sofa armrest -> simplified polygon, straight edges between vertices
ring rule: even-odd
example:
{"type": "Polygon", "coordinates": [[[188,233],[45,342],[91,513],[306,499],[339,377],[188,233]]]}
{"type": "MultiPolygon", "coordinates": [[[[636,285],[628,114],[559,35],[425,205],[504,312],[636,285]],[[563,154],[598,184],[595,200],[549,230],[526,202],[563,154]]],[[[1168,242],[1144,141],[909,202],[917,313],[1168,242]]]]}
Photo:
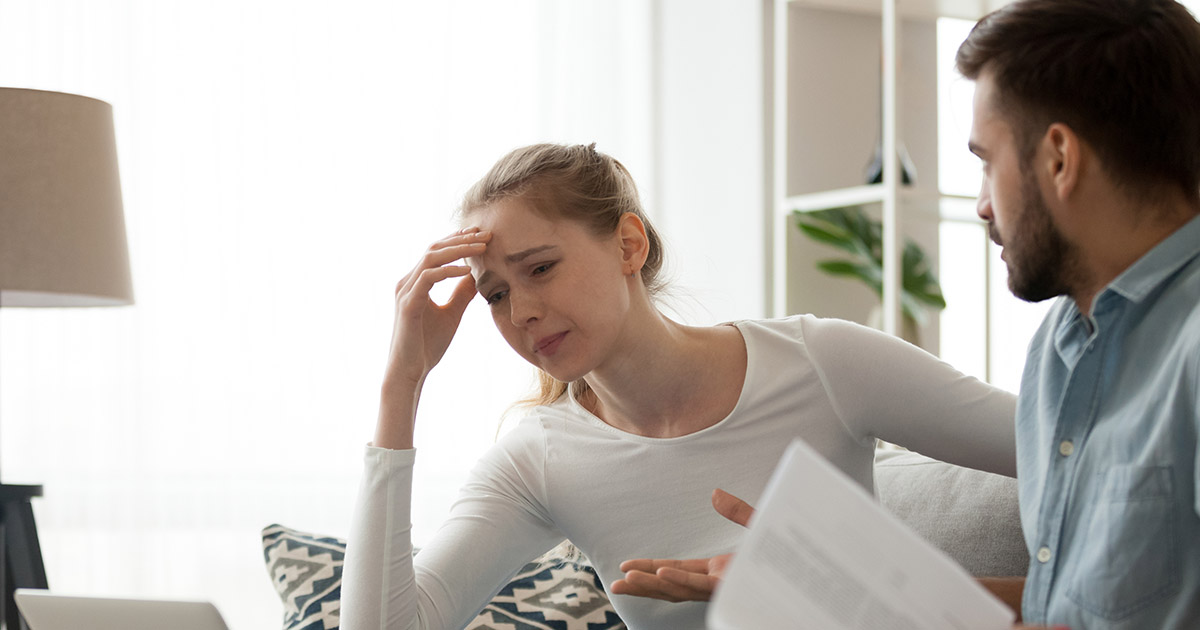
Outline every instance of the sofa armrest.
{"type": "Polygon", "coordinates": [[[945,552],[974,576],[1023,576],[1028,570],[1029,557],[1020,525],[1016,479],[956,466],[907,451],[879,451],[876,456],[875,473],[875,488],[881,504],[924,538],[945,552]]]}
{"type": "Polygon", "coordinates": [[[1025,581],[1025,577],[980,577],[976,580],[1016,613],[1016,621],[1021,622],[1021,605],[1025,581]]]}

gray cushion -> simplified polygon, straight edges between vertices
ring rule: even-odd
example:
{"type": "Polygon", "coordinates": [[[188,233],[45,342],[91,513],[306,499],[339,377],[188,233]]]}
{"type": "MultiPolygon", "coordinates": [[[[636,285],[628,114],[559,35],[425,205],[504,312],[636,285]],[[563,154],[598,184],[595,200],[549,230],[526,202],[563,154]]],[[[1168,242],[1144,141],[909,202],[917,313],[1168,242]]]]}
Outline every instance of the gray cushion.
{"type": "Polygon", "coordinates": [[[922,536],[948,554],[974,576],[1026,576],[1029,559],[1020,526],[1017,498],[1017,483],[1015,479],[956,466],[907,451],[879,450],[876,455],[875,476],[876,491],[882,504],[922,536]]]}

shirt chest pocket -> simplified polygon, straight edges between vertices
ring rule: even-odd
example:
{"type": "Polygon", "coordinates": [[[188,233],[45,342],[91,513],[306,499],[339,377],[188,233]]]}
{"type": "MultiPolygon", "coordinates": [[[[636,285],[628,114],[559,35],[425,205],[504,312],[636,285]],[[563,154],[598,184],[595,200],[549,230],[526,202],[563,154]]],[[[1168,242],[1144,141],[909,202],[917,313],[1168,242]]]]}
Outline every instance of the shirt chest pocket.
{"type": "Polygon", "coordinates": [[[1173,499],[1174,486],[1171,466],[1116,466],[1105,471],[1097,478],[1090,513],[1083,512],[1084,522],[1073,550],[1075,570],[1071,572],[1066,595],[1085,610],[1108,620],[1121,620],[1161,600],[1178,589],[1180,576],[1176,508],[1173,499]]]}

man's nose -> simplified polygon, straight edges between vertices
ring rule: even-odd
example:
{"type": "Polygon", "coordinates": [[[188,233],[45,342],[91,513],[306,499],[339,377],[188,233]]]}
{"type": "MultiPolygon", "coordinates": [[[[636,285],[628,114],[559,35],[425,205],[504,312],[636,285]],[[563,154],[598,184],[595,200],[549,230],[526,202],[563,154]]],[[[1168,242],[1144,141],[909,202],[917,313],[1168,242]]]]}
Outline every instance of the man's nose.
{"type": "Polygon", "coordinates": [[[977,201],[977,215],[986,222],[991,223],[994,217],[991,196],[987,180],[985,177],[977,201]]]}

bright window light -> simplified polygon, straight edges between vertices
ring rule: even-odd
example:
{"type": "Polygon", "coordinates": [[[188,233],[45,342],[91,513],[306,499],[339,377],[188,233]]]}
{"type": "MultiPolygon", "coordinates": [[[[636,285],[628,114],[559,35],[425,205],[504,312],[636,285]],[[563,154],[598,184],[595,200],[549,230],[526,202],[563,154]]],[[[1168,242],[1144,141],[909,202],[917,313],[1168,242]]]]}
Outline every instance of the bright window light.
{"type": "MultiPolygon", "coordinates": [[[[996,247],[988,241],[984,224],[974,218],[974,204],[955,200],[943,202],[942,215],[949,218],[940,228],[939,243],[940,276],[948,306],[940,316],[940,351],[943,358],[963,371],[1012,392],[1018,392],[1028,342],[1050,305],[1049,301],[1031,305],[1013,297],[1007,287],[1007,271],[996,247]]],[[[945,18],[938,20],[938,29],[939,187],[943,194],[977,196],[982,181],[979,161],[966,148],[970,132],[974,84],[961,76],[954,67],[955,52],[972,28],[975,22],[945,18]]]]}
{"type": "MultiPolygon", "coordinates": [[[[96,96],[113,104],[137,305],[116,309],[3,309],[0,313],[0,458],[5,483],[43,483],[46,497],[34,501],[50,585],[63,592],[214,600],[235,630],[278,626],[281,608],[263,565],[259,530],[272,522],[327,535],[346,535],[366,444],[373,434],[393,312],[393,288],[429,244],[456,228],[450,214],[468,186],[511,148],[540,141],[596,142],[648,183],[649,154],[648,10],[640,0],[584,3],[350,0],[340,3],[222,0],[203,2],[52,0],[0,0],[0,84],[96,96]]],[[[504,344],[481,302],[476,301],[445,359],[426,384],[419,415],[413,537],[419,545],[442,521],[472,462],[493,442],[500,417],[531,388],[531,369],[504,344]]]]}

